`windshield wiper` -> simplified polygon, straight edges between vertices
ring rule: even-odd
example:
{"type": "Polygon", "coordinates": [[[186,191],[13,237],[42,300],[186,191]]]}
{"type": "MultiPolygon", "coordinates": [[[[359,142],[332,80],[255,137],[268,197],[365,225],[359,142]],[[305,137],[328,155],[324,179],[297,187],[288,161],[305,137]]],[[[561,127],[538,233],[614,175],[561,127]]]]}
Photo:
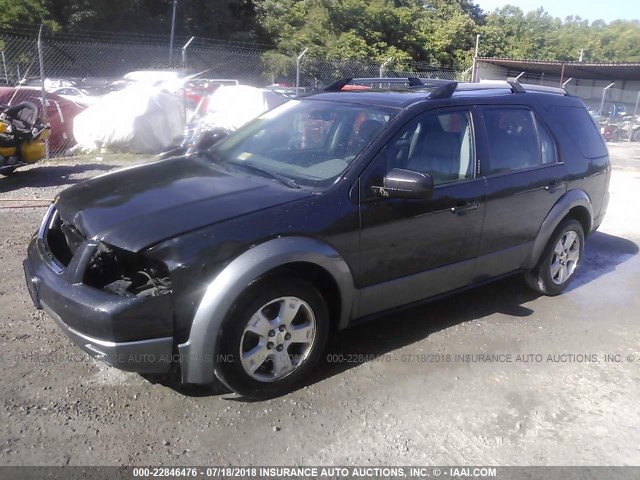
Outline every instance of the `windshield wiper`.
{"type": "Polygon", "coordinates": [[[231,164],[235,166],[240,166],[257,173],[263,176],[271,178],[279,181],[290,188],[297,189],[301,188],[294,180],[290,178],[270,171],[257,166],[252,163],[245,162],[240,163],[234,162],[231,164]]]}

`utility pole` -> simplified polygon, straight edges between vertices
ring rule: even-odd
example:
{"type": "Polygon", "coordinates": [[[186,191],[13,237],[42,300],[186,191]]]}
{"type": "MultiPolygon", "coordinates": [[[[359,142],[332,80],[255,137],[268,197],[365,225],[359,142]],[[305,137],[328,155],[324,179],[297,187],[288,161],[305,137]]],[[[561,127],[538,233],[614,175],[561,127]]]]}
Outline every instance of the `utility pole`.
{"type": "MultiPolygon", "coordinates": [[[[48,105],[46,100],[45,81],[45,71],[43,50],[42,37],[43,28],[43,24],[41,24],[39,30],[37,43],[39,59],[40,73],[41,80],[42,84],[41,94],[42,98],[42,114],[41,116],[45,124],[48,120],[48,105]]],[[[45,141],[45,155],[46,159],[49,159],[49,141],[48,137],[45,141]]]]}
{"type": "Polygon", "coordinates": [[[9,81],[6,63],[4,51],[1,52],[1,53],[4,70],[5,81],[6,81],[7,86],[9,86],[9,81]]]}
{"type": "Polygon", "coordinates": [[[189,40],[182,48],[182,63],[183,63],[182,67],[185,68],[186,68],[186,51],[189,46],[191,43],[195,38],[195,36],[192,36],[189,40]]]}
{"type": "Polygon", "coordinates": [[[175,20],[176,14],[177,0],[173,0],[173,8],[171,25],[170,42],[169,63],[170,64],[171,64],[173,55],[174,33],[175,29],[175,20]]]}
{"type": "Polygon", "coordinates": [[[393,57],[388,57],[381,65],[379,71],[379,78],[383,78],[383,74],[386,66],[393,60],[393,57]]]}
{"type": "Polygon", "coordinates": [[[307,53],[308,49],[308,47],[307,47],[297,56],[296,61],[296,96],[300,95],[299,94],[300,72],[300,63],[303,56],[307,53]]]}
{"type": "Polygon", "coordinates": [[[471,81],[476,83],[477,79],[477,59],[479,51],[480,34],[477,34],[476,41],[475,51],[473,59],[472,70],[472,74],[471,81]]]}
{"type": "Polygon", "coordinates": [[[615,82],[612,83],[603,89],[601,104],[600,109],[600,116],[603,116],[604,114],[604,105],[605,97],[607,90],[608,90],[615,85],[615,82]]]}

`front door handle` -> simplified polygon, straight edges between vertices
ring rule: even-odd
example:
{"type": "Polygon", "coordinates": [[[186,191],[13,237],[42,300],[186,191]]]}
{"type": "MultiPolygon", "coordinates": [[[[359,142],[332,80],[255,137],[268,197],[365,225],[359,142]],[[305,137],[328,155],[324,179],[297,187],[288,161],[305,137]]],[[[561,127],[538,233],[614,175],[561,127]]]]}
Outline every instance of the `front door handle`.
{"type": "Polygon", "coordinates": [[[451,213],[457,214],[458,215],[462,215],[468,211],[473,210],[479,208],[479,203],[475,202],[476,203],[470,203],[469,202],[453,207],[450,209],[451,213]]]}

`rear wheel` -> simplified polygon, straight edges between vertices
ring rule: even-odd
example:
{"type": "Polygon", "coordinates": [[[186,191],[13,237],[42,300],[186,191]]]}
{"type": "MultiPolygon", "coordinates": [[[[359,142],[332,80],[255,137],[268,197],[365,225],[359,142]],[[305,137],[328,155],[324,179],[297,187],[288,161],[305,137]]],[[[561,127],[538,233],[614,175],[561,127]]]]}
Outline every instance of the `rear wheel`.
{"type": "Polygon", "coordinates": [[[236,303],[223,323],[219,334],[216,361],[216,373],[226,385],[240,395],[255,398],[268,398],[284,394],[295,388],[320,358],[328,336],[329,322],[327,306],[321,294],[310,283],[300,279],[275,280],[260,282],[246,291],[236,303]]]}
{"type": "Polygon", "coordinates": [[[551,237],[542,255],[538,264],[532,271],[527,273],[525,277],[529,286],[543,294],[551,296],[557,295],[564,291],[580,266],[584,247],[584,232],[580,223],[574,219],[566,219],[559,226],[551,237]]]}
{"type": "Polygon", "coordinates": [[[632,141],[636,142],[640,142],[640,129],[638,129],[634,131],[632,135],[632,141]]]}

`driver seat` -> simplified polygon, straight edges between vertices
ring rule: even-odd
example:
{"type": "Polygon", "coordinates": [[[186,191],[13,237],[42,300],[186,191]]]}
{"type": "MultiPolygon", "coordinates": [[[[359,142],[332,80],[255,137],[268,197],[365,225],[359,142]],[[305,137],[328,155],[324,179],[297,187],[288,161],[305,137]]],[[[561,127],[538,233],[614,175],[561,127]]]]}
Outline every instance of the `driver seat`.
{"type": "Polygon", "coordinates": [[[13,125],[18,133],[25,134],[30,134],[38,119],[38,108],[34,103],[28,102],[21,102],[5,110],[6,116],[10,118],[13,125]]]}

